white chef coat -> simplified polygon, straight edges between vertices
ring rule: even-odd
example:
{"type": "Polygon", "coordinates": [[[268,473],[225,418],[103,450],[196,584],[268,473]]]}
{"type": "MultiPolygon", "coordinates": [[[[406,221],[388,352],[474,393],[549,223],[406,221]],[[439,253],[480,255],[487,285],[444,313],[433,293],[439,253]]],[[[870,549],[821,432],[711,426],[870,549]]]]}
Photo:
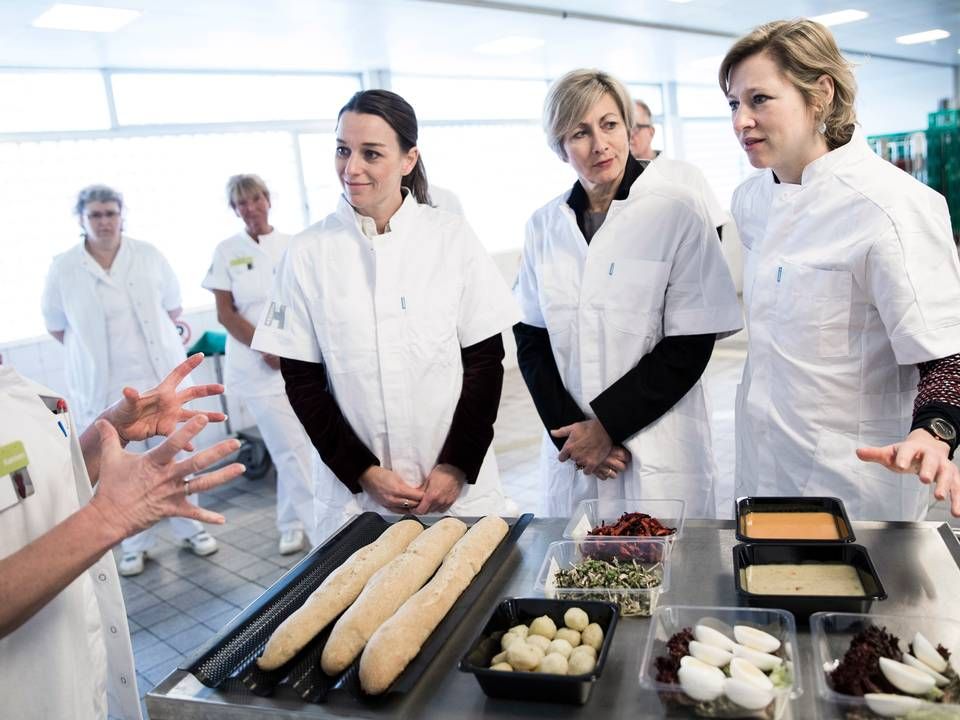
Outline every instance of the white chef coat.
{"type": "Polygon", "coordinates": [[[722,208],[716,196],[703,173],[696,166],[680,160],[668,158],[661,152],[655,159],[651,161],[644,170],[644,174],[651,173],[651,177],[658,176],[669,182],[679,184],[686,187],[700,198],[705,205],[710,221],[714,227],[720,227],[732,221],[731,215],[722,208]]]}
{"type": "MultiPolygon", "coordinates": [[[[515,294],[521,306],[522,323],[548,329],[553,354],[565,388],[588,418],[595,418],[589,403],[637,364],[665,336],[736,332],[741,326],[741,315],[736,293],[705,207],[691,191],[646,170],[634,181],[626,200],[613,200],[605,219],[588,246],[567,203],[569,191],[537,211],[529,221],[515,294]]],[[[679,498],[686,501],[688,517],[712,517],[715,513],[713,487],[717,473],[702,385],[698,382],[668,413],[624,442],[633,457],[626,470],[614,479],[599,481],[576,470],[572,460],[560,464],[556,447],[546,433],[543,440],[541,457],[548,516],[568,516],[578,501],[591,498],[679,498]]]]}
{"type": "MultiPolygon", "coordinates": [[[[22,626],[0,640],[0,694],[3,716],[20,720],[60,718],[103,720],[109,716],[138,720],[141,716],[130,636],[116,566],[111,552],[106,553],[22,626]]],[[[0,511],[0,537],[5,557],[24,547],[73,514],[91,498],[91,488],[74,425],[68,413],[54,415],[41,397],[56,397],[53,392],[22,378],[10,367],[0,367],[0,447],[19,441],[23,443],[29,462],[27,469],[36,492],[0,511]],[[66,435],[57,422],[63,423],[66,435]]],[[[9,490],[11,475],[3,475],[0,481],[9,490]]]]}
{"type": "Polygon", "coordinates": [[[151,245],[124,236],[108,275],[81,243],[53,259],[48,275],[42,301],[42,309],[47,329],[51,331],[63,331],[66,356],[66,371],[72,410],[80,427],[87,427],[116,397],[110,394],[111,383],[116,381],[116,369],[109,368],[109,343],[124,340],[109,336],[106,315],[97,290],[98,282],[112,282],[127,293],[140,331],[146,340],[148,350],[147,361],[156,378],[161,379],[186,358],[182,342],[167,312],[181,306],[179,282],[163,255],[151,245]]]}
{"type": "Polygon", "coordinates": [[[743,239],[745,267],[744,297],[749,333],[748,357],[737,396],[736,428],[737,448],[736,486],[738,495],[825,495],[841,497],[851,518],[867,520],[919,520],[925,515],[930,491],[912,474],[895,474],[874,463],[862,463],[854,453],[858,446],[882,446],[902,440],[909,432],[918,376],[914,365],[960,352],[960,269],[944,198],[873,153],[858,130],[848,144],[826,154],[804,168],[801,185],[775,183],[771,170],[752,176],[736,190],[732,209],[743,239]]]}
{"type": "MultiPolygon", "coordinates": [[[[504,280],[462,217],[421,204],[409,194],[389,222],[389,231],[372,239],[365,236],[353,208],[342,196],[336,212],[295,237],[278,272],[271,301],[257,329],[253,344],[256,349],[292,359],[324,363],[334,397],[354,432],[379,460],[413,486],[420,486],[436,464],[460,396],[463,373],[460,351],[511,327],[519,316],[504,280]]],[[[466,485],[449,514],[467,516],[502,512],[504,500],[492,447],[488,451],[474,485],[466,485]]],[[[349,504],[345,517],[365,509],[383,510],[364,493],[353,496],[337,482],[337,498],[317,498],[317,503],[349,504]]],[[[318,462],[317,494],[331,486],[329,468],[318,462]]]]}
{"type": "MultiPolygon", "coordinates": [[[[213,260],[202,286],[210,290],[226,290],[232,293],[237,310],[244,319],[254,325],[258,322],[266,304],[273,284],[275,272],[289,244],[291,236],[275,230],[256,241],[245,230],[218,244],[213,260]]],[[[240,342],[228,333],[225,363],[225,384],[231,394],[241,397],[249,397],[284,394],[284,385],[280,372],[271,368],[265,363],[261,354],[240,342]]]]}

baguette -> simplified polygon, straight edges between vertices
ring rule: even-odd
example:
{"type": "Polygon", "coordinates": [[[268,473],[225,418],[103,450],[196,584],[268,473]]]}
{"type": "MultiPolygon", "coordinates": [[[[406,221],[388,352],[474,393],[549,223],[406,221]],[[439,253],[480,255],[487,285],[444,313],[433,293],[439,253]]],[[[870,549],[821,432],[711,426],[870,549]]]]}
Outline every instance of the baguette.
{"type": "Polygon", "coordinates": [[[429,636],[439,624],[507,533],[508,527],[505,521],[495,516],[488,516],[477,522],[450,551],[432,580],[403,604],[394,615],[380,626],[369,640],[361,656],[359,667],[359,677],[362,689],[371,696],[381,694],[391,685],[420,650],[429,636]]]}
{"type": "Polygon", "coordinates": [[[344,670],[356,659],[371,636],[401,605],[430,579],[454,544],[463,536],[468,528],[461,520],[449,517],[440,520],[413,540],[406,550],[380,569],[367,583],[360,595],[335,624],[323,650],[321,661],[323,671],[329,675],[334,675],[344,670]]]}
{"type": "Polygon", "coordinates": [[[423,531],[423,526],[415,520],[403,520],[389,527],[378,539],[354,552],[344,563],[327,577],[323,582],[308,598],[304,604],[281,623],[267,641],[263,654],[256,662],[261,670],[273,670],[285,664],[354,601],[372,575],[398,555],[423,531]]]}

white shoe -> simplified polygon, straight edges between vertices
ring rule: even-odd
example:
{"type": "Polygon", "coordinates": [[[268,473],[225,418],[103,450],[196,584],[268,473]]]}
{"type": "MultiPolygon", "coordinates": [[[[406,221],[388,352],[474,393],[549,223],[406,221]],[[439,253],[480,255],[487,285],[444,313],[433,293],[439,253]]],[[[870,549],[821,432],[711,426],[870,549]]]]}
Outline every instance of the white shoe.
{"type": "Polygon", "coordinates": [[[305,535],[301,529],[284,531],[281,535],[279,542],[279,551],[281,555],[286,555],[296,553],[303,549],[305,542],[305,535]]]}
{"type": "Polygon", "coordinates": [[[118,571],[121,576],[133,576],[141,574],[144,569],[144,564],[146,553],[143,551],[124,551],[118,566],[118,571]]]}
{"type": "Polygon", "coordinates": [[[195,554],[202,557],[212,554],[218,550],[218,545],[216,539],[204,530],[202,530],[194,535],[183,540],[183,545],[187,547],[195,554]]]}

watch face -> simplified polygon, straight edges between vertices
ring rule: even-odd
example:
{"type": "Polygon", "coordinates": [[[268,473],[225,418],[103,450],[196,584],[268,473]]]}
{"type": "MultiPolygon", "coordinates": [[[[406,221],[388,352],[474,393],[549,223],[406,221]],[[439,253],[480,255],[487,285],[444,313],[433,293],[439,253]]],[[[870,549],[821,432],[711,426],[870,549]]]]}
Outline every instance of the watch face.
{"type": "Polygon", "coordinates": [[[929,428],[935,432],[937,436],[946,441],[951,442],[956,439],[956,431],[952,424],[940,418],[933,418],[928,424],[929,428]]]}

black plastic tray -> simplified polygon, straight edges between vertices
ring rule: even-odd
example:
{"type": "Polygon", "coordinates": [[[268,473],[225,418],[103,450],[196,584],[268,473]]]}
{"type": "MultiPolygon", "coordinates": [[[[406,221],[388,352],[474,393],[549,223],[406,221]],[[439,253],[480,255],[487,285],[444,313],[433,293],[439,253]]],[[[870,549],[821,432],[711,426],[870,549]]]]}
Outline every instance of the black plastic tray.
{"type": "MultiPolygon", "coordinates": [[[[255,663],[272,632],[295,610],[300,607],[323,580],[357,550],[375,540],[398,518],[386,519],[375,512],[366,512],[350,521],[322,545],[316,548],[253,602],[179,669],[189,672],[207,687],[244,688],[260,696],[295,694],[305,700],[321,704],[332,690],[344,690],[357,699],[377,701],[361,691],[358,675],[359,659],[338,676],[327,676],[320,667],[320,658],[334,621],[283,667],[268,672],[260,670],[255,663]]],[[[533,514],[525,514],[517,518],[505,518],[510,529],[483,567],[405,670],[383,695],[409,692],[467,611],[498,572],[523,531],[533,518],[533,514]]],[[[470,526],[480,518],[460,518],[470,526]]],[[[427,525],[441,518],[428,519],[427,525]]],[[[422,522],[422,518],[408,517],[422,522]]]]}
{"type": "Polygon", "coordinates": [[[798,622],[807,622],[813,612],[824,611],[868,613],[874,601],[887,599],[887,594],[866,549],[860,545],[841,543],[821,543],[816,544],[772,543],[752,543],[736,545],[733,549],[734,575],[735,586],[741,604],[752,607],[779,608],[790,611],[795,615],[798,622]],[[741,583],[741,572],[751,565],[772,564],[778,563],[793,564],[820,563],[841,563],[851,565],[857,569],[866,594],[858,596],[782,595],[758,594],[748,592],[741,583]]]}
{"type": "Polygon", "coordinates": [[[595,682],[602,673],[610,648],[618,617],[617,607],[610,603],[594,601],[561,600],[537,598],[514,598],[501,601],[489,619],[480,635],[472,644],[459,663],[459,671],[474,674],[482,689],[488,696],[516,700],[579,704],[587,702],[595,682]],[[504,633],[511,627],[521,623],[528,624],[537,617],[548,615],[558,627],[564,627],[563,614],[571,607],[581,607],[587,614],[589,621],[598,623],[604,631],[604,638],[594,670],[589,674],[564,676],[525,672],[506,672],[489,669],[491,658],[501,650],[500,641],[504,633]]]}
{"type": "Polygon", "coordinates": [[[853,543],[856,538],[842,500],[834,497],[741,497],[736,500],[736,539],[740,542],[759,544],[774,543],[809,544],[817,544],[834,542],[853,543]],[[741,521],[750,512],[826,512],[831,514],[835,520],[839,537],[835,540],[825,540],[794,538],[755,538],[743,533],[741,521]]]}

